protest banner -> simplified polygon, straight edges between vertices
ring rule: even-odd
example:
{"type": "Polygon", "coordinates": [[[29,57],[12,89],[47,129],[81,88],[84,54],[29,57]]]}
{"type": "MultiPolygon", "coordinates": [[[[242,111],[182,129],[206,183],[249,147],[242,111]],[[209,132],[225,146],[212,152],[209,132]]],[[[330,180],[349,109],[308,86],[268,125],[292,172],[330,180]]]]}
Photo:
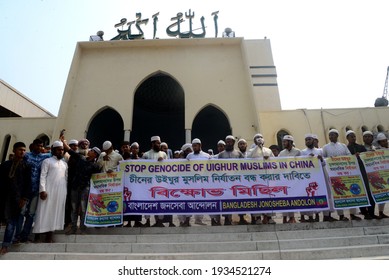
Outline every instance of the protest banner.
{"type": "Polygon", "coordinates": [[[376,203],[384,203],[389,201],[389,150],[377,150],[379,151],[362,153],[360,155],[361,160],[364,164],[365,168],[368,178],[372,195],[376,203]]]}
{"type": "Polygon", "coordinates": [[[91,184],[85,221],[85,225],[91,227],[100,227],[105,226],[118,225],[123,223],[123,195],[122,172],[114,172],[110,173],[103,173],[93,174],[91,180],[91,184]]]}
{"type": "Polygon", "coordinates": [[[335,209],[345,209],[366,206],[370,206],[368,199],[365,186],[362,177],[356,157],[353,155],[348,156],[344,156],[330,157],[325,159],[326,163],[326,169],[329,179],[329,183],[331,187],[331,192],[333,199],[335,209]]]}
{"type": "Polygon", "coordinates": [[[126,195],[124,203],[124,214],[221,214],[246,213],[291,212],[295,211],[324,210],[328,209],[327,190],[321,165],[316,157],[300,157],[298,158],[276,158],[267,160],[257,159],[221,159],[199,160],[165,160],[160,162],[147,160],[125,161],[121,162],[120,169],[123,173],[123,184],[126,195]]]}

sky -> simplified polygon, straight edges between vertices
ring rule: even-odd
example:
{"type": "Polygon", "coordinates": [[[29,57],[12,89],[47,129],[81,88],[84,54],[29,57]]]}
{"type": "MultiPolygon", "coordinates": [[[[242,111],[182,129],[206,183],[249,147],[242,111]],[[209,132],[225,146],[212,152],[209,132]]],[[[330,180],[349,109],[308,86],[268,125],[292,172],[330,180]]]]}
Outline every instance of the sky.
{"type": "Polygon", "coordinates": [[[89,41],[89,36],[100,30],[105,31],[104,39],[108,40],[118,35],[114,25],[124,18],[132,22],[136,17],[136,13],[141,12],[143,18],[150,18],[149,23],[143,27],[146,39],[152,39],[153,35],[152,15],[159,12],[159,18],[157,36],[162,39],[173,39],[165,33],[166,27],[172,23],[171,19],[179,12],[186,13],[190,10],[195,13],[194,24],[200,27],[199,18],[204,15],[208,38],[214,37],[214,30],[212,12],[218,11],[219,38],[223,29],[230,26],[235,32],[237,37],[248,39],[270,39],[276,71],[282,109],[287,110],[302,109],[373,107],[375,100],[383,95],[385,80],[389,63],[389,34],[388,29],[389,1],[385,0],[360,1],[338,0],[271,0],[244,0],[238,1],[222,0],[198,0],[192,1],[148,0],[136,1],[126,0],[0,0],[0,78],[32,100],[57,116],[77,41],[89,41]]]}

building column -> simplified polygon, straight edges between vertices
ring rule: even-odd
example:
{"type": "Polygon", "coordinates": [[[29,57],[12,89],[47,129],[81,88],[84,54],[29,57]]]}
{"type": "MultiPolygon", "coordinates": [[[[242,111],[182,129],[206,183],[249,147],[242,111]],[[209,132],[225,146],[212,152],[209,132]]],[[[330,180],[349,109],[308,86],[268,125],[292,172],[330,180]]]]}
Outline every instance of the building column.
{"type": "Polygon", "coordinates": [[[186,142],[184,143],[191,143],[192,139],[191,141],[191,129],[186,129],[185,132],[185,140],[186,142]]]}
{"type": "Polygon", "coordinates": [[[130,142],[130,136],[131,130],[124,130],[124,139],[122,140],[130,142]]]}

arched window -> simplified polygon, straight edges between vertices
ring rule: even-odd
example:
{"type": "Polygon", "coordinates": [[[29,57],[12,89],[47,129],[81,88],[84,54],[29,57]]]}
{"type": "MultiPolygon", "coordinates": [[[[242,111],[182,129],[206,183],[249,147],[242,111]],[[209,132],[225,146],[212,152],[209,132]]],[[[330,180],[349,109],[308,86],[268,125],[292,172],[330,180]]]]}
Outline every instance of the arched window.
{"type": "Polygon", "coordinates": [[[281,130],[277,132],[277,144],[280,150],[284,149],[283,148],[283,146],[282,142],[283,138],[285,135],[289,135],[290,133],[285,130],[281,130]]]}
{"type": "Polygon", "coordinates": [[[193,121],[192,128],[192,138],[199,138],[202,142],[203,151],[207,151],[208,149],[212,149],[216,152],[217,142],[220,140],[224,140],[226,136],[232,134],[231,127],[229,121],[224,112],[212,105],[208,105],[201,110],[196,116],[193,121]]]}
{"type": "Polygon", "coordinates": [[[3,162],[7,160],[7,155],[9,148],[11,140],[11,136],[10,135],[6,135],[4,139],[2,150],[2,155],[1,162],[3,162]]]}
{"type": "Polygon", "coordinates": [[[380,132],[385,132],[385,130],[383,126],[381,125],[377,125],[377,131],[380,132]]]}

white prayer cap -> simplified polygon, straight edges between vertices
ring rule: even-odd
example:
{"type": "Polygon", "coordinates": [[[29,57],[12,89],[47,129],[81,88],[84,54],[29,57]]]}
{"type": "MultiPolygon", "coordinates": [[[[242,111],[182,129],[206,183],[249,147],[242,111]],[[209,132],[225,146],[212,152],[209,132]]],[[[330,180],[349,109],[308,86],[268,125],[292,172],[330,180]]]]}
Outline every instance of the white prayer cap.
{"type": "Polygon", "coordinates": [[[253,139],[258,138],[263,138],[263,135],[259,133],[258,133],[254,135],[253,139]]]}
{"type": "Polygon", "coordinates": [[[139,149],[139,144],[137,142],[133,142],[130,147],[138,147],[139,149]]]}
{"type": "Polygon", "coordinates": [[[187,143],[183,145],[181,149],[183,151],[187,150],[189,147],[192,151],[192,144],[188,143],[187,143]]]}
{"type": "Polygon", "coordinates": [[[373,133],[370,131],[364,131],[363,134],[363,136],[368,135],[372,135],[373,137],[373,133]]]}
{"type": "Polygon", "coordinates": [[[90,149],[97,153],[97,155],[100,155],[101,154],[101,150],[97,147],[92,147],[94,148],[90,149]]]}
{"type": "Polygon", "coordinates": [[[60,141],[55,141],[54,143],[53,141],[52,148],[63,147],[63,143],[60,141]]]}
{"type": "Polygon", "coordinates": [[[160,145],[161,147],[164,146],[168,147],[167,143],[166,142],[162,142],[160,145]]]}
{"type": "Polygon", "coordinates": [[[88,146],[90,143],[88,139],[82,139],[78,141],[78,144],[81,145],[82,143],[86,143],[88,146]]]}
{"type": "Polygon", "coordinates": [[[180,150],[176,150],[175,152],[174,150],[174,154],[180,154],[182,152],[180,150]]]}
{"type": "Polygon", "coordinates": [[[159,136],[152,136],[151,138],[151,142],[156,141],[161,141],[159,136]]]}
{"type": "Polygon", "coordinates": [[[312,138],[317,139],[315,140],[319,140],[317,135],[316,134],[312,134],[312,138]]]}
{"type": "Polygon", "coordinates": [[[107,150],[112,147],[112,143],[109,141],[105,141],[103,144],[102,148],[104,149],[102,150],[107,150]]]}
{"type": "Polygon", "coordinates": [[[225,145],[225,142],[223,140],[219,140],[217,144],[217,145],[221,145],[219,144],[224,145],[225,145]]]}
{"type": "Polygon", "coordinates": [[[354,134],[356,133],[352,130],[348,130],[346,133],[346,138],[347,138],[349,134],[354,134]]]}
{"type": "Polygon", "coordinates": [[[238,144],[242,142],[245,143],[246,143],[248,142],[244,139],[242,138],[238,140],[238,144]]]}
{"type": "Polygon", "coordinates": [[[69,141],[69,145],[78,145],[78,141],[74,139],[73,139],[69,141]]]}
{"type": "Polygon", "coordinates": [[[377,139],[375,140],[380,141],[388,139],[387,138],[384,133],[380,133],[377,135],[377,139]]]}
{"type": "Polygon", "coordinates": [[[201,140],[198,138],[196,138],[192,140],[192,144],[201,144],[201,140]]]}
{"type": "Polygon", "coordinates": [[[331,133],[335,133],[339,135],[339,131],[335,129],[330,129],[328,133],[331,134],[331,133]]]}
{"type": "Polygon", "coordinates": [[[230,139],[235,141],[235,137],[231,135],[227,135],[229,136],[226,136],[225,140],[230,139]]]}
{"type": "Polygon", "coordinates": [[[313,138],[314,140],[313,134],[307,133],[309,134],[305,134],[305,139],[308,138],[313,138]]]}
{"type": "Polygon", "coordinates": [[[293,136],[289,135],[285,135],[283,138],[283,140],[294,141],[294,140],[293,136]]]}

